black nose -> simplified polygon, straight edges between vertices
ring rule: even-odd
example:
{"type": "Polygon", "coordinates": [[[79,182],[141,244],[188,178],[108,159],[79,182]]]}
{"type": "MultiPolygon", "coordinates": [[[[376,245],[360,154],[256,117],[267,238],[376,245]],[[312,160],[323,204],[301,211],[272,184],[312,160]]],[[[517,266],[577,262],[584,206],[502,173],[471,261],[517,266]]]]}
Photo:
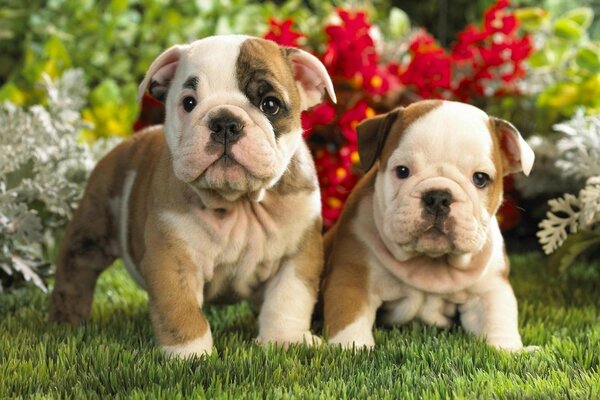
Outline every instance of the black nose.
{"type": "Polygon", "coordinates": [[[424,210],[429,214],[434,216],[437,218],[442,218],[448,215],[450,210],[450,206],[453,201],[451,193],[447,191],[441,190],[431,190],[426,192],[422,196],[422,202],[424,210]]]}
{"type": "Polygon", "coordinates": [[[207,125],[211,132],[211,136],[212,140],[223,145],[228,144],[233,144],[238,140],[243,129],[243,123],[236,117],[232,115],[227,114],[213,117],[207,125]]]}

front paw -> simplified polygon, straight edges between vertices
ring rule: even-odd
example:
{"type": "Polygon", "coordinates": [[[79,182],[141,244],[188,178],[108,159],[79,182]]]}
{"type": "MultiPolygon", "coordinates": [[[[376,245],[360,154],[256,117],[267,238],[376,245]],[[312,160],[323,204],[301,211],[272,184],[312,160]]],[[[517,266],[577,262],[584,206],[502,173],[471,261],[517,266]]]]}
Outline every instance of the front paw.
{"type": "Polygon", "coordinates": [[[176,345],[165,345],[161,347],[166,356],[170,358],[172,357],[184,359],[194,357],[209,356],[213,351],[213,342],[211,334],[206,334],[206,335],[185,343],[176,345]]]}
{"type": "Polygon", "coordinates": [[[524,347],[519,336],[518,338],[488,338],[487,342],[496,349],[512,353],[514,352],[529,351],[533,350],[527,350],[531,347],[537,347],[533,346],[524,347]]]}
{"type": "Polygon", "coordinates": [[[373,349],[375,345],[374,338],[371,332],[367,334],[359,335],[354,335],[354,337],[350,337],[344,334],[343,331],[328,340],[328,343],[332,345],[340,345],[344,349],[370,350],[373,349]]]}
{"type": "Polygon", "coordinates": [[[539,351],[543,347],[532,345],[528,346],[508,345],[510,346],[502,345],[492,345],[498,350],[505,351],[511,353],[524,353],[535,352],[539,351]]]}
{"type": "Polygon", "coordinates": [[[269,344],[274,344],[282,347],[287,349],[291,344],[303,344],[309,346],[314,346],[322,344],[322,340],[319,336],[315,335],[308,331],[302,333],[298,334],[286,334],[282,333],[276,334],[259,334],[256,340],[259,344],[265,346],[269,344]]]}

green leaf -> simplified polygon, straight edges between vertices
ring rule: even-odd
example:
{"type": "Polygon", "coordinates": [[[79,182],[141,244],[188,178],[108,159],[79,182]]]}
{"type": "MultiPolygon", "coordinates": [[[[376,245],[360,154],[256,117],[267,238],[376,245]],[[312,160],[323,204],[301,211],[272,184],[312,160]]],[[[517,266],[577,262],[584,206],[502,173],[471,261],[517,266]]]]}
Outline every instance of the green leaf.
{"type": "Polygon", "coordinates": [[[572,20],[567,18],[561,18],[556,20],[553,27],[553,31],[554,35],[560,38],[571,41],[577,41],[583,37],[584,30],[579,24],[572,20]]]}
{"type": "Polygon", "coordinates": [[[114,13],[118,15],[124,13],[127,9],[129,5],[129,1],[127,0],[112,0],[110,6],[110,10],[114,13]]]}
{"type": "Polygon", "coordinates": [[[112,79],[105,79],[100,85],[93,89],[90,95],[90,101],[93,106],[96,106],[111,103],[120,103],[122,100],[121,92],[116,82],[112,79]]]}
{"type": "Polygon", "coordinates": [[[577,52],[575,60],[578,66],[589,71],[593,73],[600,71],[600,57],[599,50],[590,46],[580,48],[577,52]]]}
{"type": "Polygon", "coordinates": [[[14,83],[10,82],[0,87],[0,102],[9,101],[15,104],[20,105],[25,104],[27,98],[27,94],[22,90],[17,87],[14,83]]]}
{"type": "Polygon", "coordinates": [[[537,7],[528,7],[515,10],[515,15],[521,24],[522,27],[527,31],[534,31],[539,30],[547,19],[548,15],[547,11],[541,8],[537,7]]]}
{"type": "Polygon", "coordinates": [[[580,93],[580,89],[576,84],[568,82],[562,82],[550,86],[539,95],[537,101],[537,106],[543,108],[549,107],[556,110],[567,111],[567,109],[577,103],[580,93]]]}
{"type": "Polygon", "coordinates": [[[529,57],[527,61],[531,67],[535,68],[546,67],[552,65],[553,61],[556,57],[546,45],[545,47],[539,50],[529,57]]]}
{"type": "Polygon", "coordinates": [[[571,10],[564,14],[562,18],[567,19],[572,21],[578,25],[584,30],[588,28],[591,24],[594,17],[594,13],[592,9],[588,7],[580,7],[571,10]]]}
{"type": "Polygon", "coordinates": [[[394,38],[400,38],[405,36],[409,32],[410,28],[410,21],[408,15],[402,10],[398,8],[394,7],[390,10],[389,21],[389,31],[393,39],[394,38]]]}
{"type": "Polygon", "coordinates": [[[549,258],[550,267],[556,268],[560,271],[563,272],[571,266],[577,257],[578,257],[593,246],[600,244],[600,235],[587,231],[579,231],[578,233],[570,235],[560,248],[549,258]]]}

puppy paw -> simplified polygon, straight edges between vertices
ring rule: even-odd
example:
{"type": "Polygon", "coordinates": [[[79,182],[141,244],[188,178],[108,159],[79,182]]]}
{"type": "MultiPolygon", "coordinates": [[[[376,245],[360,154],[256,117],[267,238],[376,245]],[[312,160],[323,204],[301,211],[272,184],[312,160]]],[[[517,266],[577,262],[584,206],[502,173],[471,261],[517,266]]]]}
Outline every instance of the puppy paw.
{"type": "Polygon", "coordinates": [[[489,341],[488,343],[498,350],[505,351],[510,353],[525,352],[531,352],[536,351],[541,348],[538,346],[523,346],[521,340],[506,340],[504,341],[489,341]]]}
{"type": "Polygon", "coordinates": [[[328,342],[331,345],[339,345],[345,349],[349,349],[368,350],[373,349],[375,345],[374,338],[371,332],[366,333],[361,335],[357,334],[353,335],[349,335],[348,332],[342,331],[330,338],[328,342]]]}
{"type": "Polygon", "coordinates": [[[421,314],[420,319],[427,324],[435,326],[441,328],[447,328],[451,325],[453,321],[448,317],[444,315],[440,314],[434,314],[432,315],[422,315],[421,314]]]}
{"type": "Polygon", "coordinates": [[[212,354],[213,350],[213,342],[211,334],[206,334],[206,335],[182,344],[166,346],[162,346],[162,349],[166,356],[170,358],[172,357],[184,359],[194,357],[200,357],[212,354]]]}
{"type": "Polygon", "coordinates": [[[291,344],[303,344],[309,346],[314,346],[322,344],[322,340],[319,336],[315,335],[308,331],[295,335],[283,334],[275,335],[261,334],[256,338],[256,342],[264,346],[271,344],[277,345],[287,349],[291,344]]]}
{"type": "Polygon", "coordinates": [[[530,346],[525,346],[519,351],[522,352],[536,352],[541,350],[542,348],[541,346],[529,345],[530,346]]]}
{"type": "Polygon", "coordinates": [[[327,342],[331,345],[340,345],[343,349],[348,350],[356,349],[357,350],[370,350],[374,348],[374,342],[368,341],[359,341],[361,340],[350,341],[338,340],[332,339],[327,342]]]}

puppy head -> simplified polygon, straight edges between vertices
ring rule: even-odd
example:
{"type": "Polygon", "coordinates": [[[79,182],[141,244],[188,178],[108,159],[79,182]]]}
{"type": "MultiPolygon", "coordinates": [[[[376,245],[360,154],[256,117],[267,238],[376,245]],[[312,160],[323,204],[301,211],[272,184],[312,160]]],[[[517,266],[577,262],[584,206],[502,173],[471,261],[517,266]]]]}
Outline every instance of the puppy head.
{"type": "Polygon", "coordinates": [[[234,200],[245,194],[258,194],[272,186],[280,179],[302,138],[300,112],[320,102],[325,90],[335,102],[332,83],[323,65],[313,56],[299,49],[285,48],[264,39],[232,35],[205,38],[186,45],[176,45],[165,51],[152,63],[139,89],[140,98],[146,90],[154,97],[165,103],[166,111],[165,130],[166,138],[173,160],[175,176],[198,190],[208,189],[216,192],[228,200],[234,200]]]}
{"type": "Polygon", "coordinates": [[[422,101],[363,122],[357,127],[359,151],[363,167],[368,170],[376,163],[378,170],[375,186],[375,205],[381,214],[378,228],[393,252],[400,259],[406,259],[415,254],[422,254],[431,257],[446,255],[463,255],[478,252],[486,242],[488,226],[502,202],[502,177],[507,174],[522,171],[528,176],[534,160],[534,154],[515,127],[506,121],[490,117],[478,108],[462,103],[443,101],[422,101]]]}

